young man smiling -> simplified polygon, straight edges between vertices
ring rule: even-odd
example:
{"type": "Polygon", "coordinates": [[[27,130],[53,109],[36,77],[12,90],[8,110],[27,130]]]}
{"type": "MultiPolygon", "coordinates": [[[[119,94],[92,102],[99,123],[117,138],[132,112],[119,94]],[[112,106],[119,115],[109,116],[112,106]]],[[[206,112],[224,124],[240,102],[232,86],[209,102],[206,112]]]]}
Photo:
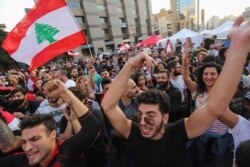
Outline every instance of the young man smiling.
{"type": "MultiPolygon", "coordinates": [[[[145,54],[141,53],[127,61],[121,71],[116,77],[102,102],[102,106],[106,115],[116,130],[127,139],[132,150],[135,161],[135,166],[153,167],[181,167],[185,166],[184,161],[185,156],[184,153],[185,147],[187,140],[198,136],[204,133],[210,126],[214,120],[226,110],[234,93],[240,77],[247,54],[250,50],[250,23],[240,26],[243,21],[243,17],[239,17],[234,24],[229,34],[231,41],[231,50],[221,73],[217,81],[209,94],[209,98],[205,106],[199,108],[188,118],[183,119],[171,125],[166,126],[168,119],[168,114],[169,108],[167,107],[168,101],[167,97],[162,93],[155,91],[151,91],[142,94],[142,99],[139,105],[137,117],[138,124],[126,118],[118,106],[118,102],[124,90],[125,90],[127,81],[136,68],[141,66],[146,61],[148,69],[152,63],[157,64],[155,60],[145,54]]],[[[188,54],[187,47],[183,54],[188,54]]]]}
{"type": "Polygon", "coordinates": [[[7,158],[0,159],[0,166],[7,166],[12,167],[21,166],[19,167],[36,166],[45,167],[66,166],[77,167],[84,166],[83,161],[83,152],[89,149],[93,144],[95,140],[99,135],[100,128],[98,122],[89,110],[72,92],[67,89],[61,81],[57,80],[50,80],[45,85],[44,91],[49,98],[56,97],[62,98],[68,105],[72,111],[69,112],[75,112],[76,118],[71,120],[72,126],[79,129],[78,133],[74,136],[64,141],[56,141],[56,125],[55,120],[51,116],[34,115],[25,117],[21,122],[20,126],[21,128],[21,137],[23,152],[16,154],[5,157],[7,158]]]}

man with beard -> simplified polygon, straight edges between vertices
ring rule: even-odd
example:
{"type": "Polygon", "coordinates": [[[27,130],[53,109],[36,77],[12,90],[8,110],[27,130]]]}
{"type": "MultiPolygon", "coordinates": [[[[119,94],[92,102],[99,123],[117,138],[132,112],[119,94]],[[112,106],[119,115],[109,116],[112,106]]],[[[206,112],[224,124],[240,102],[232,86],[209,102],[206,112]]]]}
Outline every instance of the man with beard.
{"type": "MultiPolygon", "coordinates": [[[[102,105],[104,112],[114,127],[122,136],[126,138],[135,158],[135,166],[156,167],[182,167],[186,166],[185,161],[185,150],[188,140],[199,136],[208,130],[208,129],[215,120],[226,111],[231,100],[234,94],[240,78],[245,62],[247,55],[250,50],[250,21],[242,26],[243,18],[241,15],[237,19],[227,37],[231,40],[230,52],[221,72],[213,87],[209,92],[209,97],[206,102],[206,105],[198,108],[187,118],[182,119],[172,124],[167,124],[170,110],[170,103],[168,97],[162,91],[154,90],[150,90],[141,94],[137,113],[136,117],[137,123],[127,119],[122,111],[118,106],[119,100],[126,88],[127,82],[129,78],[136,68],[140,67],[146,62],[148,68],[150,68],[151,63],[157,65],[157,62],[150,57],[142,53],[140,53],[127,61],[127,62],[116,77],[106,94],[102,102],[102,105]]],[[[183,56],[188,56],[188,48],[186,47],[183,52],[183,56]]],[[[169,80],[167,74],[165,80],[169,80]]],[[[166,89],[169,84],[165,84],[166,89]]]]}
{"type": "Polygon", "coordinates": [[[184,83],[181,71],[181,67],[180,63],[175,60],[170,60],[167,66],[167,67],[170,73],[170,81],[173,85],[175,87],[179,89],[182,95],[182,103],[185,103],[185,99],[186,89],[185,83],[184,83]]]}
{"type": "Polygon", "coordinates": [[[73,66],[72,66],[70,70],[71,79],[76,82],[77,79],[79,75],[77,67],[73,66]]]}
{"type": "Polygon", "coordinates": [[[75,81],[72,80],[68,78],[67,73],[67,71],[63,69],[58,69],[55,73],[54,77],[56,78],[54,79],[58,79],[61,80],[64,84],[66,88],[73,87],[77,86],[76,85],[75,81]]]}
{"type": "Polygon", "coordinates": [[[102,69],[101,71],[101,75],[102,79],[106,78],[110,78],[110,74],[107,69],[102,69]]]}
{"type": "MultiPolygon", "coordinates": [[[[133,119],[137,111],[138,107],[138,103],[136,98],[138,94],[139,90],[139,89],[136,84],[132,79],[129,79],[127,83],[127,87],[125,91],[123,93],[119,101],[118,105],[121,109],[127,118],[131,120],[133,119]]],[[[116,153],[117,153],[116,158],[117,158],[119,163],[115,162],[114,162],[113,166],[122,165],[130,167],[133,167],[134,165],[133,158],[131,150],[128,145],[124,138],[112,127],[110,131],[112,142],[114,146],[115,146],[117,150],[116,153]]]]}
{"type": "Polygon", "coordinates": [[[34,113],[40,104],[41,103],[35,100],[28,101],[25,97],[25,93],[20,89],[15,89],[10,92],[11,103],[8,109],[6,110],[13,113],[16,118],[23,119],[25,115],[26,116],[34,113]]]}
{"type": "Polygon", "coordinates": [[[157,82],[158,84],[158,89],[164,92],[168,95],[170,103],[171,103],[171,108],[169,114],[169,122],[174,122],[179,119],[183,117],[181,113],[184,113],[185,108],[183,108],[182,103],[182,96],[180,90],[173,85],[170,81],[170,75],[169,71],[165,69],[161,69],[158,74],[157,82]]]}
{"type": "Polygon", "coordinates": [[[170,81],[170,75],[169,71],[165,69],[161,69],[160,71],[159,69],[157,80],[158,87],[156,88],[158,89],[165,92],[169,97],[170,103],[173,105],[177,105],[177,106],[181,105],[181,93],[178,88],[175,87],[170,81]]]}
{"type": "MultiPolygon", "coordinates": [[[[58,134],[59,132],[60,122],[63,115],[63,111],[66,107],[66,106],[62,99],[57,97],[48,97],[45,93],[46,99],[43,100],[38,108],[37,107],[36,114],[47,115],[49,115],[53,117],[56,123],[57,131],[58,134]]],[[[42,89],[44,90],[48,88],[46,88],[46,83],[45,81],[42,85],[42,89]]],[[[47,93],[49,93],[48,91],[47,93]]]]}

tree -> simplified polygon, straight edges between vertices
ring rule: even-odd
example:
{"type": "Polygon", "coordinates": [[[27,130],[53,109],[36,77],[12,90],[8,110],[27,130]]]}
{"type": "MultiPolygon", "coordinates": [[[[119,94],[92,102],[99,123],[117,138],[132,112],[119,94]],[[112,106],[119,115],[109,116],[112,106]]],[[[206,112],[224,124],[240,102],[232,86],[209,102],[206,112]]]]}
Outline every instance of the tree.
{"type": "Polygon", "coordinates": [[[56,41],[53,37],[59,32],[59,30],[47,24],[43,24],[35,23],[35,28],[37,40],[38,44],[42,43],[43,41],[47,40],[50,44],[56,41]]]}
{"type": "MultiPolygon", "coordinates": [[[[0,65],[13,64],[15,64],[16,63],[14,59],[11,58],[5,50],[1,47],[0,48],[0,65]]],[[[5,27],[2,27],[1,25],[0,30],[0,46],[2,46],[2,44],[7,35],[7,32],[5,31],[4,30],[5,27]]]]}

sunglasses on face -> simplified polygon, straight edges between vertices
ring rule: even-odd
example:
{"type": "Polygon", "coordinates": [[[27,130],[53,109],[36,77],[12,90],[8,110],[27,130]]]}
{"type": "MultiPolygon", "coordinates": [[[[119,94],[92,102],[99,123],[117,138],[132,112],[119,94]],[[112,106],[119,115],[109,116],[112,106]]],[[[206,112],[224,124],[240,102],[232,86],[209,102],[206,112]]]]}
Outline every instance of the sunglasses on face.
{"type": "Polygon", "coordinates": [[[146,115],[146,116],[143,117],[143,114],[139,113],[136,113],[135,116],[137,123],[140,123],[142,119],[143,119],[146,124],[150,126],[153,126],[155,124],[155,120],[153,119],[156,117],[151,117],[146,115]]]}

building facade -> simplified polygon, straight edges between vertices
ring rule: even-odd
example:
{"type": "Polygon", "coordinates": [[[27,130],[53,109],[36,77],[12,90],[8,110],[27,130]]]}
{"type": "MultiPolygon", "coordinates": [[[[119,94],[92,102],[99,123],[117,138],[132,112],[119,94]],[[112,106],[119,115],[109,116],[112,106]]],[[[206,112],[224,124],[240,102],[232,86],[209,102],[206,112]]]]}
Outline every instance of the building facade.
{"type": "Polygon", "coordinates": [[[200,18],[199,5],[199,0],[170,0],[170,3],[171,11],[173,11],[176,16],[177,19],[180,24],[179,25],[179,29],[186,28],[197,31],[199,31],[199,22],[200,18]]]}
{"type": "Polygon", "coordinates": [[[217,16],[213,16],[210,18],[209,19],[207,22],[207,29],[213,29],[219,26],[220,24],[220,18],[217,16]]]}
{"type": "Polygon", "coordinates": [[[245,8],[245,10],[242,15],[243,15],[246,20],[250,20],[250,7],[246,7],[248,8],[245,8]]]}
{"type": "Polygon", "coordinates": [[[112,51],[118,48],[118,46],[125,42],[130,43],[131,45],[139,39],[143,39],[152,34],[152,13],[151,0],[67,0],[68,5],[72,10],[77,20],[82,27],[88,39],[88,44],[81,47],[83,55],[89,54],[89,47],[92,53],[96,53],[106,51],[112,51]]]}
{"type": "Polygon", "coordinates": [[[176,24],[176,18],[173,12],[169,10],[161,9],[159,13],[157,14],[157,18],[159,33],[163,38],[169,37],[173,35],[173,34],[177,32],[175,24],[176,24]]]}

